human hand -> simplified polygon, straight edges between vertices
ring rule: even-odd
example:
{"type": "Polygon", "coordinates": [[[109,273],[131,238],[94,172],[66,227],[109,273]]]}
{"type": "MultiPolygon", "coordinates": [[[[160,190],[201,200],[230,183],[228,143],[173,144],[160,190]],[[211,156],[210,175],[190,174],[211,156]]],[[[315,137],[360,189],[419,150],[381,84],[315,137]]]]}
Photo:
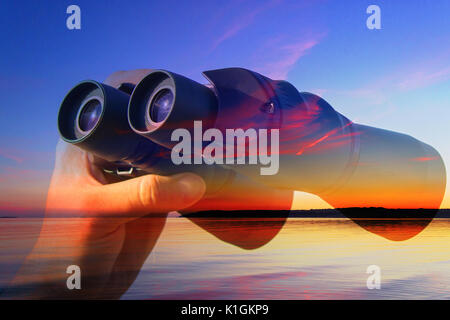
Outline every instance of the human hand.
{"type": "Polygon", "coordinates": [[[48,193],[45,216],[40,236],[32,252],[14,282],[14,286],[31,287],[27,289],[27,297],[74,298],[119,298],[133,282],[142,266],[155,244],[164,226],[167,212],[188,207],[200,199],[205,191],[205,185],[201,178],[191,173],[180,174],[169,177],[149,175],[109,184],[106,178],[92,156],[80,149],[60,141],[57,148],[55,167],[48,193]],[[77,265],[81,268],[82,290],[69,290],[66,285],[66,268],[71,265],[77,265]]]}
{"type": "MultiPolygon", "coordinates": [[[[290,210],[293,192],[277,190],[263,186],[238,175],[235,180],[218,194],[200,199],[204,193],[205,187],[201,178],[192,174],[185,174],[168,177],[149,175],[124,181],[111,181],[111,176],[104,176],[102,169],[109,164],[65,142],[59,142],[57,150],[55,168],[48,194],[46,213],[41,234],[34,249],[18,274],[13,284],[20,287],[32,286],[28,289],[29,297],[84,298],[119,298],[133,282],[146,259],[152,250],[164,226],[167,212],[188,208],[184,212],[203,210],[255,210],[259,209],[290,210]],[[70,265],[77,265],[81,267],[83,282],[82,290],[68,290],[66,286],[66,268],[70,265]],[[43,258],[50,254],[51,259],[43,258]]],[[[248,233],[248,227],[244,228],[245,237],[239,236],[239,228],[234,227],[231,233],[225,228],[211,228],[199,218],[189,218],[194,222],[223,240],[245,248],[259,247],[276,235],[283,223],[275,227],[271,226],[271,233],[265,230],[263,238],[259,229],[252,237],[248,233]],[[244,245],[241,238],[247,239],[244,245]]],[[[121,71],[113,74],[104,82],[119,89],[125,83],[134,85],[151,70],[145,69],[129,71],[121,71]]]]}
{"type": "MultiPolygon", "coordinates": [[[[154,175],[147,175],[123,181],[112,181],[110,177],[105,176],[101,168],[105,163],[92,155],[76,147],[60,141],[57,146],[55,166],[48,193],[45,216],[40,235],[35,246],[18,273],[12,284],[13,291],[20,291],[18,296],[34,298],[119,298],[133,282],[146,259],[152,250],[164,226],[166,217],[168,212],[189,207],[199,200],[205,192],[205,184],[201,178],[192,173],[180,174],[169,177],[154,175]],[[80,266],[82,283],[81,290],[69,290],[66,285],[67,274],[66,270],[69,265],[80,266]]],[[[136,83],[149,70],[140,70],[132,73],[118,72],[104,82],[117,88],[125,82],[136,83]]]]}

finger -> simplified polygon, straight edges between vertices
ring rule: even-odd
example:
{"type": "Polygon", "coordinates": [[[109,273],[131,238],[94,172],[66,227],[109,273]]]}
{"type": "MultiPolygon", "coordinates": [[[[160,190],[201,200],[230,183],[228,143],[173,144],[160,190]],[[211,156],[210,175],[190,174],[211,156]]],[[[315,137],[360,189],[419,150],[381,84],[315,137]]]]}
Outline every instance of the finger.
{"type": "Polygon", "coordinates": [[[201,200],[185,210],[181,213],[186,213],[202,211],[219,210],[231,211],[236,210],[291,210],[294,193],[292,190],[284,190],[273,188],[257,182],[241,174],[236,174],[233,179],[228,181],[228,183],[221,188],[219,193],[205,196],[201,200]]]}
{"type": "Polygon", "coordinates": [[[67,170],[73,168],[77,169],[85,166],[86,156],[86,152],[81,149],[74,146],[60,139],[57,144],[56,148],[55,157],[55,170],[67,170]]]}
{"type": "Polygon", "coordinates": [[[125,224],[126,232],[125,238],[123,242],[122,249],[119,254],[111,271],[111,275],[107,285],[104,291],[105,297],[101,298],[114,299],[120,298],[134,282],[147,258],[152,251],[163,229],[166,220],[166,216],[160,217],[145,216],[134,220],[125,224]]]}
{"type": "Polygon", "coordinates": [[[142,216],[149,213],[161,213],[179,210],[188,207],[192,205],[202,198],[206,188],[203,179],[197,175],[190,173],[184,173],[176,175],[170,176],[147,175],[116,183],[96,187],[89,191],[90,202],[97,212],[102,212],[131,218],[142,216]]]}
{"type": "Polygon", "coordinates": [[[93,173],[97,171],[101,173],[98,168],[92,167],[89,160],[89,153],[75,146],[60,140],[59,139],[56,149],[55,165],[51,183],[62,186],[89,185],[99,185],[100,183],[97,178],[93,173]]]}

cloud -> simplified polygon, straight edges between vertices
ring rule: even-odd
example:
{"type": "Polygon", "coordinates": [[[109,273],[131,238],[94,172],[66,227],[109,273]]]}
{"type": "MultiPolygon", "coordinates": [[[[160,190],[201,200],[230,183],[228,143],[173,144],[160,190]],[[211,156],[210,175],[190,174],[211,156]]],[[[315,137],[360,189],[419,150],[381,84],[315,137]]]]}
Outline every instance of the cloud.
{"type": "Polygon", "coordinates": [[[1,148],[0,153],[0,211],[16,210],[22,209],[26,210],[37,209],[41,209],[45,202],[45,197],[52,171],[54,152],[31,150],[25,148],[21,149],[13,148],[1,148]],[[13,161],[5,161],[2,159],[8,159],[13,161]]]}
{"type": "Polygon", "coordinates": [[[409,160],[413,161],[418,162],[423,162],[432,161],[440,159],[440,158],[436,156],[434,157],[420,157],[412,158],[409,160]]]}
{"type": "Polygon", "coordinates": [[[266,2],[262,5],[250,11],[245,12],[231,23],[221,35],[217,37],[213,43],[210,51],[214,51],[220,44],[227,40],[231,38],[250,25],[254,22],[256,17],[261,13],[277,5],[283,1],[280,0],[273,0],[266,2]]]}
{"type": "Polygon", "coordinates": [[[314,47],[318,44],[323,36],[320,36],[314,39],[299,40],[283,45],[277,44],[269,48],[264,49],[266,50],[270,50],[272,56],[272,60],[265,62],[262,66],[256,67],[256,70],[273,79],[286,79],[288,74],[293,68],[301,57],[305,55],[314,47]]]}
{"type": "Polygon", "coordinates": [[[373,122],[389,117],[397,110],[403,107],[395,102],[394,97],[406,96],[412,91],[426,88],[430,86],[450,80],[450,67],[448,67],[448,61],[450,54],[444,52],[437,55],[430,56],[425,59],[421,59],[409,60],[402,65],[377,77],[363,85],[344,90],[331,88],[326,88],[326,94],[330,96],[336,95],[346,100],[349,100],[352,105],[358,106],[352,118],[355,122],[369,120],[373,122]]]}
{"type": "Polygon", "coordinates": [[[17,163],[21,163],[25,160],[23,158],[18,156],[9,150],[0,149],[0,157],[6,158],[7,159],[15,161],[17,163]]]}
{"type": "Polygon", "coordinates": [[[352,89],[346,90],[342,90],[330,89],[326,90],[327,93],[340,95],[353,98],[354,99],[360,99],[364,101],[366,105],[385,105],[388,101],[387,92],[385,86],[379,86],[376,84],[370,84],[372,85],[352,89]]]}
{"type": "MultiPolygon", "coordinates": [[[[10,141],[11,147],[6,147],[0,148],[0,160],[5,159],[14,161],[16,165],[22,165],[28,167],[34,166],[38,164],[42,166],[46,166],[50,167],[52,165],[55,153],[52,149],[51,151],[36,150],[30,147],[29,142],[24,143],[23,141],[15,140],[10,141]],[[12,145],[22,145],[22,148],[17,147],[12,145]]],[[[2,168],[0,165],[0,173],[2,168]]]]}
{"type": "Polygon", "coordinates": [[[429,57],[420,61],[410,62],[378,78],[364,86],[344,91],[340,90],[330,90],[330,91],[346,95],[368,99],[374,104],[384,104],[388,99],[389,94],[406,92],[424,88],[439,83],[450,80],[450,67],[447,65],[450,58],[450,53],[444,53],[438,56],[429,57]]]}
{"type": "Polygon", "coordinates": [[[435,67],[434,70],[423,70],[411,73],[408,74],[405,78],[400,80],[397,86],[400,90],[404,90],[407,91],[416,89],[426,87],[433,84],[445,81],[450,79],[450,67],[442,69],[435,67]]]}
{"type": "MultiPolygon", "coordinates": [[[[286,79],[288,74],[294,67],[300,58],[309,53],[312,48],[319,44],[326,33],[320,30],[316,30],[313,26],[308,25],[299,28],[297,32],[292,30],[288,33],[283,32],[274,33],[275,28],[269,28],[265,31],[269,32],[261,36],[258,42],[252,42],[251,51],[248,57],[251,60],[244,63],[245,51],[240,59],[240,63],[253,70],[275,79],[286,79]]],[[[269,13],[278,9],[278,5],[284,0],[270,0],[257,5],[252,4],[250,9],[248,2],[233,0],[232,5],[228,5],[220,10],[213,16],[208,29],[214,31],[221,21],[225,27],[222,33],[214,32],[218,35],[214,40],[208,53],[210,53],[219,47],[223,43],[241,33],[241,37],[246,33],[244,29],[255,23],[266,23],[261,19],[271,19],[273,15],[269,13]],[[240,7],[241,13],[231,19],[225,19],[230,16],[230,11],[236,12],[235,7],[240,7]]],[[[294,8],[300,12],[307,12],[306,7],[316,4],[321,1],[303,1],[296,2],[294,8]]]]}
{"type": "Polygon", "coordinates": [[[0,211],[4,211],[13,210],[11,211],[23,210],[42,209],[45,204],[46,195],[51,174],[51,170],[41,169],[30,169],[10,167],[0,167],[0,211]]]}

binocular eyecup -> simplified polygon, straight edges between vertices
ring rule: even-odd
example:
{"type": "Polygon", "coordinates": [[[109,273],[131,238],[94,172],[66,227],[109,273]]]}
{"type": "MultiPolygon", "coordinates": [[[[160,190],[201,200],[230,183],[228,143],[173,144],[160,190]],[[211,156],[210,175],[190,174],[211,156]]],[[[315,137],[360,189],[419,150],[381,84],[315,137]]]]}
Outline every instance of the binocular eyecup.
{"type": "Polygon", "coordinates": [[[134,107],[131,111],[127,109],[130,98],[128,94],[105,84],[89,80],[80,83],[70,90],[64,99],[60,107],[58,117],[58,130],[63,140],[95,155],[113,164],[118,168],[126,166],[137,168],[149,173],[168,175],[184,172],[192,172],[202,176],[206,183],[208,193],[214,193],[233,178],[234,172],[218,165],[210,166],[201,166],[185,164],[175,165],[171,161],[169,149],[164,146],[171,146],[163,141],[170,141],[170,136],[165,136],[160,133],[154,136],[152,132],[158,128],[163,127],[162,133],[170,134],[167,126],[176,126],[177,121],[184,119],[202,117],[210,118],[214,115],[215,99],[214,95],[208,88],[200,89],[201,85],[183,77],[169,74],[161,71],[147,78],[137,90],[137,96],[146,98],[142,101],[133,99],[134,107]],[[185,111],[191,94],[197,97],[200,104],[192,113],[185,111]],[[130,126],[131,121],[142,131],[133,130],[130,126]],[[147,90],[147,85],[153,85],[153,91],[147,90]],[[185,113],[180,115],[181,109],[185,113]],[[153,142],[150,137],[157,143],[153,142]]]}
{"type": "Polygon", "coordinates": [[[130,129],[127,119],[127,107],[129,99],[129,95],[112,87],[95,81],[88,80],[80,83],[70,90],[61,104],[58,116],[58,129],[63,140],[92,153],[105,160],[112,162],[125,162],[134,164],[147,163],[153,153],[160,152],[160,146],[136,134],[130,129]]]}
{"type": "Polygon", "coordinates": [[[194,120],[201,120],[204,128],[212,127],[216,119],[218,104],[217,99],[213,91],[207,87],[183,76],[163,70],[157,70],[152,72],[142,79],[136,86],[131,96],[128,109],[128,118],[131,128],[140,135],[146,137],[159,144],[168,148],[172,148],[174,144],[171,140],[171,135],[174,129],[181,128],[187,129],[192,133],[194,120]]]}

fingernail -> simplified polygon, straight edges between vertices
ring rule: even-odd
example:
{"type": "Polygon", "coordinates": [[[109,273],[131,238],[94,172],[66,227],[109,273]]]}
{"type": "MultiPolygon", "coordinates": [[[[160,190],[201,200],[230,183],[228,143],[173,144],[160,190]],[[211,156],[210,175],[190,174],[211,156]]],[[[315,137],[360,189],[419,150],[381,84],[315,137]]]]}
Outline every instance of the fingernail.
{"type": "Polygon", "coordinates": [[[194,200],[199,198],[205,193],[206,187],[205,183],[203,179],[197,175],[190,173],[180,174],[176,182],[179,189],[182,190],[183,194],[187,200],[194,200]]]}

